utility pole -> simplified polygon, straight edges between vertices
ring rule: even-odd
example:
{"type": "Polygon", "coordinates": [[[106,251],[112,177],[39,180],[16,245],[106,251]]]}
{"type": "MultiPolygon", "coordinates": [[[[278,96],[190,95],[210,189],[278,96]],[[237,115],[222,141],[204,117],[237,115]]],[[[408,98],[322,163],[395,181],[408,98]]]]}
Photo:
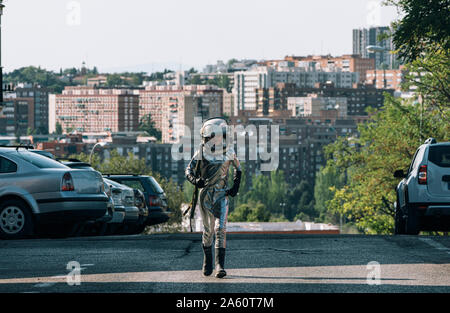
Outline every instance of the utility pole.
{"type": "Polygon", "coordinates": [[[1,18],[3,14],[3,10],[5,6],[3,3],[3,0],[0,0],[0,84],[1,88],[0,97],[0,113],[3,107],[3,71],[1,53],[1,18]]]}

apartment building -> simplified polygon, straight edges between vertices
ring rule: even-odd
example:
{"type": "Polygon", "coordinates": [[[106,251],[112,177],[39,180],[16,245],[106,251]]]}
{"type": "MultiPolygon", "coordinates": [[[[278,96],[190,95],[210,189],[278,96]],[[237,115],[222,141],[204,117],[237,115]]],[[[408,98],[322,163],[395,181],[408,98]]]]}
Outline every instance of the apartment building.
{"type": "Polygon", "coordinates": [[[383,93],[387,92],[394,95],[394,89],[378,89],[369,84],[356,84],[351,88],[337,88],[333,83],[317,84],[312,88],[306,87],[299,88],[294,84],[279,83],[275,87],[265,88],[260,88],[256,90],[257,100],[257,111],[264,115],[274,114],[272,113],[277,110],[287,110],[288,97],[305,97],[309,94],[314,93],[324,97],[343,97],[347,98],[347,115],[352,116],[356,116],[367,115],[366,110],[367,107],[380,108],[384,102],[384,97],[383,93]]]}
{"type": "Polygon", "coordinates": [[[347,97],[324,97],[316,93],[314,94],[310,94],[306,97],[289,97],[287,103],[288,108],[291,112],[293,117],[317,117],[321,116],[321,111],[336,111],[338,118],[347,118],[347,97]]]}
{"type": "Polygon", "coordinates": [[[278,83],[291,83],[300,88],[312,88],[318,83],[332,82],[337,88],[350,88],[359,81],[359,73],[355,72],[333,72],[317,71],[313,69],[306,69],[301,67],[285,68],[281,70],[275,70],[266,66],[262,66],[250,71],[235,73],[235,84],[233,90],[235,96],[234,107],[234,115],[237,115],[240,110],[257,110],[257,89],[274,87],[278,83]]]}
{"type": "MultiPolygon", "coordinates": [[[[231,125],[241,125],[245,127],[251,124],[257,128],[262,125],[267,125],[270,131],[270,125],[279,125],[279,143],[278,147],[272,147],[273,151],[278,153],[278,169],[283,171],[287,182],[296,184],[302,180],[307,180],[314,184],[315,178],[318,170],[326,164],[323,148],[327,145],[335,141],[340,136],[357,136],[357,125],[356,121],[350,118],[337,118],[334,120],[330,120],[325,117],[302,117],[298,118],[272,117],[258,117],[251,115],[242,114],[231,118],[231,125]]],[[[251,182],[252,175],[270,175],[270,172],[261,171],[261,164],[265,162],[258,156],[257,160],[250,160],[251,145],[235,147],[238,155],[244,155],[245,159],[241,160],[241,165],[245,168],[246,182],[251,182]]],[[[271,135],[269,131],[266,142],[270,142],[271,135]]]]}
{"type": "Polygon", "coordinates": [[[66,87],[61,94],[53,94],[49,95],[49,131],[54,132],[58,123],[62,126],[63,132],[69,132],[73,131],[84,132],[105,132],[134,131],[138,130],[139,124],[139,96],[134,94],[131,90],[123,89],[101,89],[79,86],[77,87],[66,87]]]}
{"type": "Polygon", "coordinates": [[[162,134],[162,141],[165,143],[171,143],[178,142],[180,138],[184,136],[184,127],[186,124],[192,131],[194,126],[194,117],[198,116],[204,119],[222,115],[223,101],[223,95],[224,91],[214,86],[202,85],[188,85],[184,86],[148,86],[143,90],[136,91],[139,95],[139,113],[140,119],[150,113],[157,129],[161,130],[162,134]]]}
{"type": "Polygon", "coordinates": [[[0,135],[16,136],[25,135],[30,131],[35,130],[34,105],[34,98],[17,97],[17,93],[10,93],[5,95],[3,105],[3,109],[0,114],[0,135]]]}
{"type": "Polygon", "coordinates": [[[373,70],[367,71],[366,76],[366,81],[374,85],[379,89],[393,89],[396,91],[401,91],[401,85],[404,83],[405,79],[406,72],[405,68],[401,66],[400,69],[390,70],[373,70]]]}
{"type": "Polygon", "coordinates": [[[359,82],[363,82],[366,76],[366,71],[375,69],[375,60],[367,57],[362,57],[356,53],[351,55],[344,55],[336,57],[332,57],[331,55],[320,55],[301,57],[303,56],[286,56],[284,60],[291,62],[298,67],[307,62],[315,64],[316,68],[328,72],[335,72],[339,71],[346,72],[357,72],[359,75],[359,82]]]}
{"type": "Polygon", "coordinates": [[[29,126],[34,133],[44,134],[48,134],[48,96],[49,92],[47,88],[44,88],[36,85],[28,84],[20,84],[15,88],[15,92],[18,98],[29,98],[33,99],[33,105],[30,109],[30,118],[29,126]],[[33,121],[30,121],[32,117],[33,121]]]}

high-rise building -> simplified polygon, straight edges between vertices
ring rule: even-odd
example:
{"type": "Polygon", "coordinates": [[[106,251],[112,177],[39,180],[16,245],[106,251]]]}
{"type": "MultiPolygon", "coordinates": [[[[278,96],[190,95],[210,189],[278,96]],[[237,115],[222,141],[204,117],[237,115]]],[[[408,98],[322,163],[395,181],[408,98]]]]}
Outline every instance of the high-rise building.
{"type": "Polygon", "coordinates": [[[33,108],[33,112],[30,111],[30,119],[33,118],[33,121],[28,124],[32,125],[31,129],[34,133],[43,134],[48,134],[48,89],[38,86],[34,86],[30,84],[19,84],[15,91],[18,98],[32,98],[34,103],[33,108]]]}
{"type": "Polygon", "coordinates": [[[74,131],[83,132],[102,132],[137,131],[139,126],[139,97],[130,90],[124,89],[97,89],[89,87],[66,87],[61,94],[53,94],[49,95],[49,132],[55,132],[57,122],[61,125],[64,132],[74,131]]]}
{"type": "Polygon", "coordinates": [[[34,123],[34,99],[29,97],[18,97],[15,92],[5,93],[3,105],[3,109],[0,115],[0,134],[3,135],[14,136],[27,135],[29,131],[35,130],[34,123]]]}
{"type": "Polygon", "coordinates": [[[399,67],[399,62],[395,54],[393,54],[389,51],[395,50],[391,37],[380,40],[379,36],[390,32],[390,28],[386,26],[382,27],[374,27],[357,29],[353,29],[353,54],[361,55],[364,58],[370,58],[375,60],[375,65],[377,69],[385,68],[390,69],[395,69],[399,67]],[[378,46],[384,48],[386,51],[374,52],[367,51],[368,46],[378,46]]]}

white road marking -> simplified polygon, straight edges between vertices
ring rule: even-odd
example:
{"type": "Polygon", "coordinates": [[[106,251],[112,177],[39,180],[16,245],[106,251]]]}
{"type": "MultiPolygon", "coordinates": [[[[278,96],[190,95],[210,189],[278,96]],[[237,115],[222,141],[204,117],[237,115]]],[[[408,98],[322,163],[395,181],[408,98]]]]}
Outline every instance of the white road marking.
{"type": "Polygon", "coordinates": [[[435,241],[430,238],[418,238],[423,242],[424,242],[438,250],[448,252],[446,253],[450,255],[450,248],[448,248],[439,243],[435,241]]]}
{"type": "MultiPolygon", "coordinates": [[[[54,276],[51,276],[50,279],[52,280],[56,280],[56,282],[42,282],[34,285],[34,287],[41,288],[50,287],[56,284],[62,280],[65,280],[67,277],[67,275],[58,275],[54,276]]],[[[94,266],[94,264],[82,264],[80,268],[80,272],[88,268],[86,267],[94,266]]]]}
{"type": "MultiPolygon", "coordinates": [[[[89,283],[196,283],[204,284],[217,283],[233,283],[268,284],[272,283],[285,284],[366,284],[368,271],[365,265],[325,266],[285,267],[261,268],[243,268],[227,269],[228,275],[223,279],[216,279],[212,277],[202,277],[201,270],[169,271],[125,272],[93,274],[82,274],[82,284],[89,283]]],[[[381,264],[381,281],[383,285],[443,286],[450,286],[450,264],[381,264]]],[[[7,284],[21,284],[66,283],[66,277],[40,277],[18,278],[0,279],[0,285],[7,284]]]]}
{"type": "Polygon", "coordinates": [[[46,282],[48,283],[41,283],[34,285],[34,287],[41,288],[50,287],[56,284],[56,282],[52,283],[46,282]]]}

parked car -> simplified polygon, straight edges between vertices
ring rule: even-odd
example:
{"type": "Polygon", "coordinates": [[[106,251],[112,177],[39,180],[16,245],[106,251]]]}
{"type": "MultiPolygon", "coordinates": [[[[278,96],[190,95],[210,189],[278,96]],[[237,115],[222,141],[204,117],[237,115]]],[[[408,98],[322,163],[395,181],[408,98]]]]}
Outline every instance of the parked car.
{"type": "Polygon", "coordinates": [[[0,147],[0,236],[7,239],[21,238],[33,235],[43,226],[47,225],[58,226],[69,230],[74,224],[103,217],[106,213],[109,199],[105,193],[102,176],[98,172],[86,170],[74,170],[59,162],[47,157],[29,151],[24,147],[0,147]]]}
{"type": "MultiPolygon", "coordinates": [[[[83,223],[82,227],[80,227],[78,234],[83,235],[105,235],[114,233],[122,224],[124,220],[126,212],[124,206],[120,204],[114,205],[113,197],[113,193],[117,193],[117,190],[112,187],[113,186],[104,181],[105,192],[109,198],[108,209],[107,213],[102,217],[94,221],[90,221],[83,223]]],[[[89,163],[82,162],[76,159],[59,159],[60,162],[69,167],[75,169],[81,169],[95,171],[89,163]]],[[[121,192],[121,189],[118,190],[121,192]]]]}
{"type": "Polygon", "coordinates": [[[431,138],[425,141],[425,143],[418,148],[406,173],[402,170],[395,171],[394,177],[402,179],[396,188],[397,195],[395,221],[395,234],[418,234],[421,230],[434,231],[446,231],[450,230],[450,142],[437,143],[435,139],[431,138]]]}
{"type": "Polygon", "coordinates": [[[139,220],[137,224],[133,227],[130,227],[128,233],[131,234],[138,234],[142,233],[147,225],[146,224],[149,212],[145,201],[145,197],[143,192],[137,189],[133,189],[135,197],[135,206],[139,208],[139,220]]]}
{"type": "Polygon", "coordinates": [[[104,178],[104,181],[109,184],[112,188],[112,195],[115,207],[123,207],[125,214],[124,221],[118,229],[113,232],[116,234],[127,234],[131,228],[133,228],[139,224],[140,220],[140,209],[136,206],[134,193],[133,189],[127,186],[118,183],[118,182],[104,178]]]}
{"type": "Polygon", "coordinates": [[[145,201],[147,205],[149,213],[146,221],[146,225],[154,225],[166,222],[169,219],[170,213],[167,203],[167,198],[165,192],[158,183],[152,176],[140,175],[122,175],[108,174],[103,176],[130,187],[142,191],[145,197],[145,201]]]}

